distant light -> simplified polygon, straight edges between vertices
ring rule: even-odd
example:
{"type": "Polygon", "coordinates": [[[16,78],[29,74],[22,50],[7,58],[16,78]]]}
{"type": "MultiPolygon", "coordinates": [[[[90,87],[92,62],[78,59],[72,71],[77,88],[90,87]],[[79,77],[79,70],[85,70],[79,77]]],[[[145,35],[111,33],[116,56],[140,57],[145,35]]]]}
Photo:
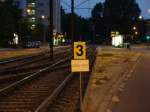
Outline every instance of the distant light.
{"type": "Polygon", "coordinates": [[[111,32],[111,37],[115,37],[116,36],[116,32],[112,31],[111,32]]]}
{"type": "Polygon", "coordinates": [[[19,41],[19,38],[17,34],[16,33],[12,34],[14,35],[14,39],[13,40],[14,44],[18,45],[19,41]]]}
{"type": "Polygon", "coordinates": [[[35,17],[32,17],[32,19],[35,19],[35,17]]]}
{"type": "Polygon", "coordinates": [[[15,37],[18,35],[15,33],[12,35],[15,37]]]}
{"type": "Polygon", "coordinates": [[[35,3],[32,3],[32,5],[35,5],[35,3]]]}
{"type": "Polygon", "coordinates": [[[31,25],[31,30],[34,30],[36,25],[34,24],[31,25]]]}
{"type": "Polygon", "coordinates": [[[40,17],[43,19],[45,19],[45,16],[43,15],[40,17]]]}
{"type": "Polygon", "coordinates": [[[123,36],[121,35],[116,35],[116,36],[112,38],[112,45],[116,47],[118,47],[122,45],[123,43],[123,36]]]}
{"type": "Polygon", "coordinates": [[[35,17],[32,17],[31,20],[33,22],[35,22],[35,17]]]}
{"type": "Polygon", "coordinates": [[[138,32],[135,32],[135,35],[138,35],[138,32]]]}
{"type": "Polygon", "coordinates": [[[150,9],[148,11],[150,14],[150,9]]]}
{"type": "Polygon", "coordinates": [[[35,27],[35,24],[31,25],[34,27],[35,27]]]}
{"type": "Polygon", "coordinates": [[[139,15],[139,19],[142,19],[144,17],[140,16],[139,15]]]}
{"type": "Polygon", "coordinates": [[[133,30],[136,30],[136,27],[134,25],[133,30]]]}
{"type": "Polygon", "coordinates": [[[65,41],[64,37],[62,40],[63,44],[65,41]]]}
{"type": "Polygon", "coordinates": [[[150,36],[146,36],[146,39],[149,40],[150,40],[150,36]]]}
{"type": "Polygon", "coordinates": [[[30,13],[32,11],[29,9],[27,9],[27,12],[30,13]]]}

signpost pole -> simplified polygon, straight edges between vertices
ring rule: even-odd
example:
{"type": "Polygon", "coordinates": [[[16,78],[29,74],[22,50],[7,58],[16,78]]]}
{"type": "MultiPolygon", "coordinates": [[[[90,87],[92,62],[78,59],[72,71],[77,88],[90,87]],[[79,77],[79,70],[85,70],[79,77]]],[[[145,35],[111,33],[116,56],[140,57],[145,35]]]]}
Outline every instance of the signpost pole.
{"type": "Polygon", "coordinates": [[[74,0],[71,0],[71,33],[72,45],[74,41],[74,0]]]}
{"type": "Polygon", "coordinates": [[[49,6],[50,14],[50,19],[49,17],[50,21],[50,40],[49,44],[50,50],[50,58],[53,59],[53,0],[50,0],[49,2],[50,8],[49,6]]]}
{"type": "Polygon", "coordinates": [[[80,111],[82,112],[83,109],[82,108],[83,104],[82,106],[82,73],[80,71],[80,111]]]}
{"type": "Polygon", "coordinates": [[[74,58],[75,59],[71,60],[71,71],[74,72],[78,72],[80,76],[79,81],[80,85],[79,83],[80,87],[79,88],[80,100],[80,111],[83,112],[83,93],[82,89],[83,91],[82,82],[82,72],[89,72],[89,60],[86,59],[86,44],[87,43],[83,42],[79,41],[81,42],[74,42],[74,58]]]}

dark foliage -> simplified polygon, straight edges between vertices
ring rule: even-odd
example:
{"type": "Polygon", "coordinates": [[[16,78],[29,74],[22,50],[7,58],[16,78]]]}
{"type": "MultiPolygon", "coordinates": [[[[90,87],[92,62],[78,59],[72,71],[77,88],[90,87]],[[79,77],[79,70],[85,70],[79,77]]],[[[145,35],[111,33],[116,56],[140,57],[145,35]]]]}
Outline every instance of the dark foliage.
{"type": "MultiPolygon", "coordinates": [[[[141,12],[139,7],[135,0],[105,0],[104,4],[100,3],[96,4],[92,11],[92,19],[94,35],[94,38],[98,38],[100,42],[105,42],[109,41],[110,33],[112,31],[118,31],[121,33],[119,34],[128,35],[133,35],[132,28],[135,24],[141,24],[137,26],[144,27],[144,23],[143,25],[142,22],[139,22],[139,18],[138,18],[141,12]]],[[[141,32],[139,36],[143,35],[144,33],[144,29],[142,32],[142,28],[139,28],[141,32]]]]}
{"type": "Polygon", "coordinates": [[[12,40],[13,36],[13,33],[17,32],[18,26],[18,21],[20,20],[21,16],[21,10],[20,10],[16,7],[12,5],[12,1],[10,0],[9,0],[5,2],[0,2],[0,46],[6,46],[8,45],[8,41],[12,40]]]}
{"type": "MultiPolygon", "coordinates": [[[[87,19],[81,17],[76,14],[74,14],[74,35],[75,35],[74,39],[75,41],[82,40],[88,40],[92,39],[90,38],[92,33],[91,28],[89,23],[90,23],[89,21],[91,20],[87,19]]],[[[62,32],[65,33],[66,33],[67,37],[67,39],[71,39],[71,15],[70,13],[66,14],[62,8],[61,12],[62,16],[61,15],[62,19],[62,32]]]]}

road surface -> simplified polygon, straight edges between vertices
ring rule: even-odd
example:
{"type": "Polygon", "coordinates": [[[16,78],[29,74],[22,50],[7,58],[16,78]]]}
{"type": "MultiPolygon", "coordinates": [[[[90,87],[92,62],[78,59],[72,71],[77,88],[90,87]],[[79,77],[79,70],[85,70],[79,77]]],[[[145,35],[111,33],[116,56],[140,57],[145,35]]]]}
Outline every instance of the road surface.
{"type": "Polygon", "coordinates": [[[150,112],[150,49],[145,48],[145,49],[139,51],[143,51],[142,55],[137,65],[132,74],[132,76],[127,83],[125,87],[123,92],[121,94],[120,98],[120,102],[114,105],[112,109],[112,112],[150,112]]]}

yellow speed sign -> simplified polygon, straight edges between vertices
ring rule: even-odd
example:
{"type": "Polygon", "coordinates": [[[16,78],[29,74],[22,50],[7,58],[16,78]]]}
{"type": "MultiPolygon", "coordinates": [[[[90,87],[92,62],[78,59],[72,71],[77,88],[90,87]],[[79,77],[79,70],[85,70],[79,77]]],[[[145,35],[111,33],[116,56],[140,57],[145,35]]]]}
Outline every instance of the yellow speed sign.
{"type": "Polygon", "coordinates": [[[74,42],[74,59],[86,59],[86,42],[74,42]]]}

